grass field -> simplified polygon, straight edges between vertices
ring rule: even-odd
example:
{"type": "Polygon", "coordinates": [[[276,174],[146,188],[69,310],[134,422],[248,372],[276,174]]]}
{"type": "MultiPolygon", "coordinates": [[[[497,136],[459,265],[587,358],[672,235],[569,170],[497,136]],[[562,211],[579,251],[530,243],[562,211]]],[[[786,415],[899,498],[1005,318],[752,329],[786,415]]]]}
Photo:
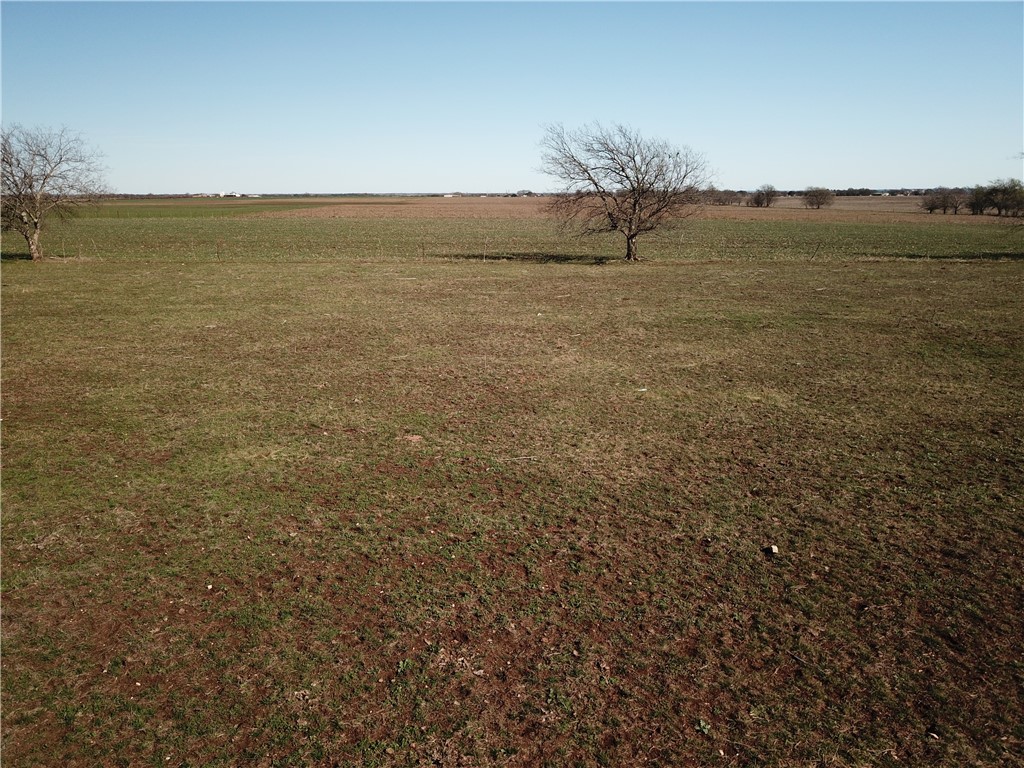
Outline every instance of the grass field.
{"type": "Polygon", "coordinates": [[[528,199],[345,199],[118,202],[51,229],[44,242],[52,260],[20,261],[21,244],[3,237],[2,740],[4,766],[1011,766],[1024,764],[1024,241],[990,217],[924,215],[902,200],[843,201],[830,211],[714,209],[685,229],[641,241],[641,265],[621,264],[618,240],[567,240],[528,199]]]}

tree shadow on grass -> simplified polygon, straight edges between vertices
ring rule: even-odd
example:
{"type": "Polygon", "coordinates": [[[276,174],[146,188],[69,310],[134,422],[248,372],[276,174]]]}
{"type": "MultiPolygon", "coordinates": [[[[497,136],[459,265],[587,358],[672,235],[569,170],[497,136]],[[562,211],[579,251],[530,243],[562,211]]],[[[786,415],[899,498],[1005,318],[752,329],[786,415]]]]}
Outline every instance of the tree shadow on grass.
{"type": "Polygon", "coordinates": [[[462,260],[477,261],[508,261],[526,263],[551,263],[589,265],[603,265],[612,260],[606,256],[542,252],[497,252],[495,253],[467,253],[439,254],[438,257],[462,260]]]}
{"type": "Polygon", "coordinates": [[[27,252],[3,252],[0,256],[0,260],[5,261],[10,261],[31,260],[31,253],[27,252]]]}
{"type": "Polygon", "coordinates": [[[998,261],[1002,260],[1015,261],[1020,261],[1024,260],[1024,252],[976,252],[974,253],[967,253],[943,255],[925,254],[907,254],[900,257],[902,258],[920,260],[953,261],[998,261]]]}

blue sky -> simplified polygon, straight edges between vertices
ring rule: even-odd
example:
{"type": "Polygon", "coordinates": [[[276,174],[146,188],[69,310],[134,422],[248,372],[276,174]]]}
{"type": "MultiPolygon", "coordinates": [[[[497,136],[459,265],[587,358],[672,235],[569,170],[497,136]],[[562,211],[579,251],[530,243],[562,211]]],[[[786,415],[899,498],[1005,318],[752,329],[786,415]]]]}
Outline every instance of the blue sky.
{"type": "Polygon", "coordinates": [[[975,184],[1021,174],[1024,145],[1024,4],[1017,2],[753,2],[569,2],[356,3],[352,2],[2,2],[2,123],[70,127],[104,154],[111,188],[124,193],[245,192],[411,192],[547,190],[555,183],[537,171],[544,125],[624,122],[644,134],[703,152],[723,188],[885,187],[975,184]]]}

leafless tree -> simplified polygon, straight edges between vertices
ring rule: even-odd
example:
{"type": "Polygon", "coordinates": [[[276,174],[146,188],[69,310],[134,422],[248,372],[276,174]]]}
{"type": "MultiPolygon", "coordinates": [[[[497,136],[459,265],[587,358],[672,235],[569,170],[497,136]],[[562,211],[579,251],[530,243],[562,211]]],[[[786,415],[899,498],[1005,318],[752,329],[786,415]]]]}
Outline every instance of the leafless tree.
{"type": "Polygon", "coordinates": [[[765,184],[758,188],[747,200],[747,205],[751,207],[771,207],[779,195],[778,191],[772,184],[765,184]]]}
{"type": "Polygon", "coordinates": [[[945,188],[937,188],[926,193],[922,198],[919,204],[921,208],[930,214],[942,208],[945,215],[946,211],[943,207],[942,196],[945,188]]]}
{"type": "Polygon", "coordinates": [[[834,201],[834,194],[830,189],[819,187],[811,187],[806,189],[803,194],[803,198],[805,206],[811,208],[818,209],[832,205],[834,201]]]}
{"type": "Polygon", "coordinates": [[[2,131],[2,186],[0,190],[0,207],[2,211],[2,229],[16,231],[26,239],[33,261],[43,258],[40,237],[45,220],[50,214],[65,218],[80,205],[95,201],[103,192],[103,170],[98,153],[89,147],[81,137],[64,128],[57,130],[42,128],[30,129],[17,125],[2,131]]]}
{"type": "Polygon", "coordinates": [[[549,210],[582,234],[619,231],[626,239],[626,261],[638,261],[637,240],[639,236],[694,214],[703,200],[709,175],[704,157],[687,147],[677,148],[661,140],[645,139],[628,126],[591,124],[569,132],[559,124],[549,127],[542,142],[544,151],[542,170],[560,181],[564,187],[551,201],[549,210]]]}
{"type": "Polygon", "coordinates": [[[967,203],[972,215],[982,215],[992,204],[991,191],[989,187],[981,185],[976,185],[967,191],[967,203]]]}
{"type": "Polygon", "coordinates": [[[960,188],[939,187],[925,194],[920,204],[929,214],[940,208],[945,215],[950,209],[956,215],[965,204],[968,204],[970,197],[967,190],[960,188]]]}
{"type": "Polygon", "coordinates": [[[992,204],[999,216],[1007,216],[1020,218],[1024,212],[1024,184],[1019,179],[1008,178],[991,182],[989,186],[992,204]]]}
{"type": "Polygon", "coordinates": [[[707,200],[710,204],[718,206],[728,206],[737,204],[741,202],[743,198],[740,192],[730,189],[720,190],[712,186],[707,189],[707,200]]]}

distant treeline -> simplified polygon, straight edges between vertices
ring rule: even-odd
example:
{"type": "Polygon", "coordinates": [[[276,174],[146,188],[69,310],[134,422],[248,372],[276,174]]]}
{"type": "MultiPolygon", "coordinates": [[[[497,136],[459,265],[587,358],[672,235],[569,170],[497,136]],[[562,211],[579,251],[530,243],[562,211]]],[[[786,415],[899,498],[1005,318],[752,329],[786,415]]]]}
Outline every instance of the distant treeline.
{"type": "Polygon", "coordinates": [[[956,188],[940,187],[924,192],[920,206],[930,213],[941,210],[943,214],[949,213],[958,214],[961,209],[969,210],[972,215],[980,215],[989,212],[999,216],[1019,217],[1024,215],[1024,184],[1018,179],[1006,179],[993,182],[988,185],[978,185],[971,188],[956,188]]]}
{"type": "Polygon", "coordinates": [[[707,199],[713,205],[745,205],[755,207],[769,207],[780,197],[802,197],[808,205],[816,208],[829,205],[832,197],[894,196],[921,197],[921,208],[931,213],[937,211],[956,214],[965,209],[976,215],[991,213],[1000,216],[1021,217],[1024,213],[1024,184],[1018,179],[1005,179],[971,187],[916,189],[911,188],[887,189],[852,188],[831,190],[819,187],[791,191],[778,190],[771,185],[764,185],[753,191],[710,188],[707,199]]]}
{"type": "MultiPolygon", "coordinates": [[[[833,195],[840,197],[897,196],[921,196],[930,190],[909,188],[891,189],[849,188],[830,190],[833,195]]],[[[757,190],[721,190],[714,188],[710,189],[711,201],[716,204],[741,204],[748,198],[755,195],[764,188],[757,190]]],[[[806,189],[799,190],[775,190],[776,197],[803,197],[806,193],[806,189]]]]}

